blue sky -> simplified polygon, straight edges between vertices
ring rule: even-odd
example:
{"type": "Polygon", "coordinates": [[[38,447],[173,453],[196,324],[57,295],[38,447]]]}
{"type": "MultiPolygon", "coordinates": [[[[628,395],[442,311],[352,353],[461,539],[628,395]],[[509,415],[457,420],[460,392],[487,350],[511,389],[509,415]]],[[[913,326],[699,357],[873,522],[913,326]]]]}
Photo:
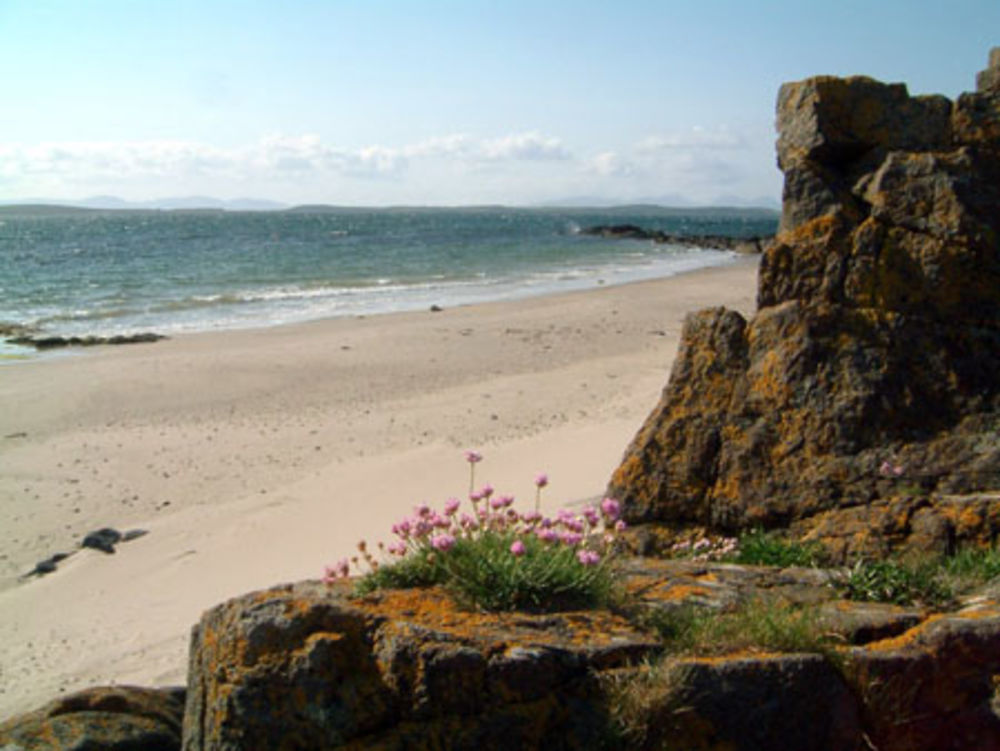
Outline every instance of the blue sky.
{"type": "Polygon", "coordinates": [[[777,202],[782,180],[774,165],[774,101],[779,84],[817,74],[861,74],[908,83],[912,93],[956,94],[971,89],[991,46],[1000,45],[999,0],[702,1],[410,2],[383,0],[276,1],[0,0],[0,201],[40,197],[69,200],[105,193],[136,201],[192,194],[355,205],[503,203],[521,205],[583,196],[613,203],[647,199],[674,203],[777,202]]]}

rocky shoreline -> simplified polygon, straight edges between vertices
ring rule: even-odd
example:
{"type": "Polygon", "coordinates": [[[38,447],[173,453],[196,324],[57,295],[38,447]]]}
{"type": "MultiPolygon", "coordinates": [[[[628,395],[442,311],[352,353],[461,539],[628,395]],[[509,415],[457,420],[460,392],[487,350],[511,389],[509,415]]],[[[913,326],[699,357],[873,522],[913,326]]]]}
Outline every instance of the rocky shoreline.
{"type": "Polygon", "coordinates": [[[648,240],[658,244],[669,244],[693,248],[702,248],[731,251],[741,253],[762,253],[772,240],[774,236],[758,236],[738,237],[723,235],[687,235],[666,233],[658,230],[648,230],[632,224],[620,224],[618,225],[598,225],[582,229],[581,234],[613,239],[648,240]]]}

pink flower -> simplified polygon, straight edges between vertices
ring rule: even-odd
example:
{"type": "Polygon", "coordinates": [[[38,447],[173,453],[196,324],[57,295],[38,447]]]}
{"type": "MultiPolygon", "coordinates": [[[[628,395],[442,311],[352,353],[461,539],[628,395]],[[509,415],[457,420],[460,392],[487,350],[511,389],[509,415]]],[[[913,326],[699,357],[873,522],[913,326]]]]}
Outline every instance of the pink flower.
{"type": "Polygon", "coordinates": [[[387,548],[388,552],[394,555],[401,557],[405,555],[407,551],[407,546],[401,541],[397,541],[399,542],[391,543],[387,548]]]}
{"type": "Polygon", "coordinates": [[[614,526],[615,531],[619,533],[623,532],[627,527],[626,521],[618,519],[614,526]]]}
{"type": "Polygon", "coordinates": [[[479,492],[482,498],[488,499],[492,496],[494,492],[494,488],[489,484],[487,484],[481,488],[479,492]]]}
{"type": "Polygon", "coordinates": [[[515,557],[519,557],[525,554],[526,550],[524,543],[518,539],[511,544],[510,549],[511,554],[515,556],[515,557]]]}
{"type": "Polygon", "coordinates": [[[536,531],[536,536],[544,542],[549,543],[553,543],[559,539],[559,534],[551,528],[543,527],[536,531]]]}
{"type": "Polygon", "coordinates": [[[458,510],[461,504],[459,500],[454,498],[450,498],[445,502],[444,507],[444,511],[445,515],[449,516],[453,516],[458,510]]]}
{"type": "Polygon", "coordinates": [[[520,519],[526,524],[532,525],[540,521],[542,517],[540,513],[536,511],[528,512],[521,514],[520,519]]]}
{"type": "Polygon", "coordinates": [[[405,519],[400,522],[393,525],[392,529],[393,533],[406,540],[410,535],[412,531],[412,526],[409,519],[405,519]]]}
{"type": "Polygon", "coordinates": [[[540,473],[534,478],[534,483],[538,488],[542,488],[547,486],[549,481],[548,477],[546,473],[540,473]]]}
{"type": "Polygon", "coordinates": [[[414,510],[417,516],[423,518],[430,516],[431,510],[427,503],[422,503],[414,507],[414,510]]]}
{"type": "Polygon", "coordinates": [[[510,506],[514,503],[514,499],[512,496],[504,495],[491,499],[490,506],[495,510],[506,508],[510,506]]]}
{"type": "Polygon", "coordinates": [[[603,499],[601,503],[601,510],[604,516],[610,521],[614,521],[618,519],[621,511],[619,502],[613,498],[608,497],[603,499]]]}
{"type": "Polygon", "coordinates": [[[473,517],[466,513],[462,513],[459,520],[459,523],[462,528],[468,530],[477,527],[477,520],[473,517]]]}
{"type": "Polygon", "coordinates": [[[585,566],[592,566],[598,564],[601,558],[599,554],[593,551],[585,550],[579,550],[577,553],[577,558],[580,563],[585,566]]]}
{"type": "Polygon", "coordinates": [[[600,520],[597,512],[593,507],[588,507],[583,510],[583,515],[589,525],[596,526],[600,520]]]}
{"type": "Polygon", "coordinates": [[[327,566],[325,569],[324,581],[329,582],[339,578],[347,578],[350,573],[350,561],[346,558],[342,558],[332,567],[327,566]]]}
{"type": "Polygon", "coordinates": [[[584,528],[583,524],[580,520],[573,518],[561,519],[562,526],[574,533],[582,534],[584,528]]]}
{"type": "Polygon", "coordinates": [[[449,534],[440,534],[431,538],[430,543],[432,548],[441,552],[446,552],[452,548],[456,542],[456,538],[449,534]]]}
{"type": "Polygon", "coordinates": [[[583,540],[583,535],[575,532],[563,532],[559,534],[559,538],[562,542],[564,544],[570,547],[574,547],[580,544],[583,540]]]}
{"type": "Polygon", "coordinates": [[[483,459],[482,454],[477,451],[469,449],[464,452],[465,458],[468,463],[473,464],[480,462],[483,459]]]}

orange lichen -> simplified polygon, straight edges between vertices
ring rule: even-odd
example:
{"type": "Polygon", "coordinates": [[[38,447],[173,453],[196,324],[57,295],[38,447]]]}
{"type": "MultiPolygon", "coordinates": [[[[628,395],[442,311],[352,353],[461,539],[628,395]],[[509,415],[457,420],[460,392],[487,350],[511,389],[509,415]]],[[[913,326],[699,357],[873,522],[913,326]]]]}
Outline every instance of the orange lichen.
{"type": "Polygon", "coordinates": [[[899,635],[872,642],[865,646],[865,649],[873,651],[893,651],[910,647],[915,645],[920,638],[926,631],[928,626],[934,622],[944,617],[944,614],[934,614],[925,619],[924,621],[899,635]]]}
{"type": "Polygon", "coordinates": [[[668,602],[673,602],[687,599],[692,597],[707,596],[711,593],[708,588],[702,586],[686,584],[669,584],[665,589],[658,590],[651,594],[651,598],[668,602]]]}

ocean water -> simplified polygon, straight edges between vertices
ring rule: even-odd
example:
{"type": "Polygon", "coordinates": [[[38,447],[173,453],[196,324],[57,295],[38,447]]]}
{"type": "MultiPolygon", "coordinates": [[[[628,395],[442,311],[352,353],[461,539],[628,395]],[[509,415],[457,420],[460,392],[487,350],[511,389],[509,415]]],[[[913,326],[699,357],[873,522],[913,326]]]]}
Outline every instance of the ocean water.
{"type": "Polygon", "coordinates": [[[27,325],[52,335],[110,335],[153,330],[162,334],[273,325],[334,316],[369,314],[508,299],[665,276],[733,261],[730,253],[630,240],[611,240],[579,234],[582,227],[626,222],[674,233],[749,236],[774,232],[777,217],[762,211],[704,210],[688,211],[638,207],[630,209],[351,209],[269,212],[33,212],[8,209],[0,212],[0,323],[27,325]]]}

